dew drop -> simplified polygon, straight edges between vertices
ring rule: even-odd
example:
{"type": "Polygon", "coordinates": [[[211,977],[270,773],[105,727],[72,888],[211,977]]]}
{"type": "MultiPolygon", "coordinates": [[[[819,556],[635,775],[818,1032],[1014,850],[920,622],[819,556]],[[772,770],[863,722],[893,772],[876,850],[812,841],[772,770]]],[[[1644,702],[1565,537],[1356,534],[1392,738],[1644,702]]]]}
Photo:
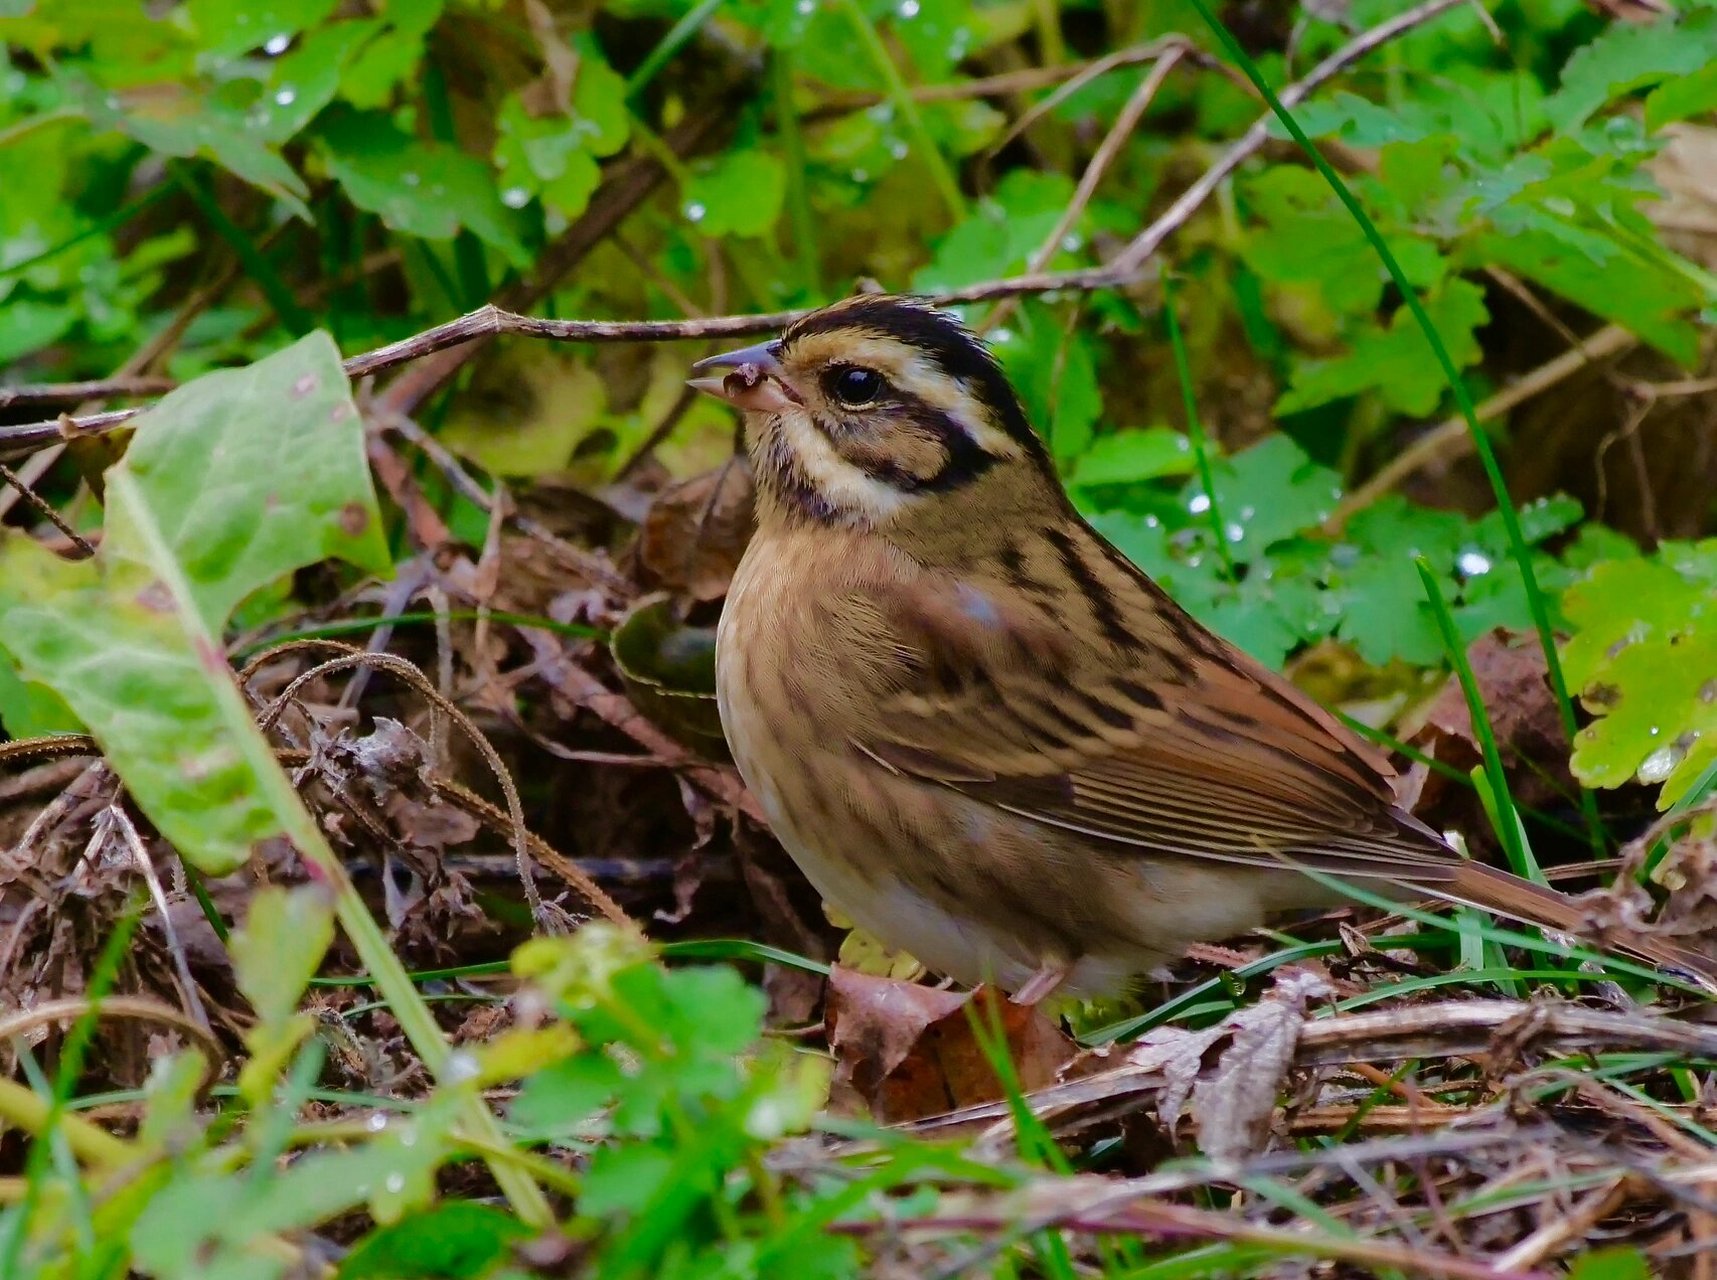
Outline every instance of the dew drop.
{"type": "Polygon", "coordinates": [[[1650,784],[1659,783],[1666,779],[1680,762],[1684,752],[1672,745],[1660,748],[1648,755],[1638,768],[1637,777],[1640,782],[1650,784]]]}
{"type": "Polygon", "coordinates": [[[1230,522],[1226,525],[1225,532],[1228,542],[1239,543],[1244,539],[1245,533],[1244,527],[1240,523],[1230,522]]]}
{"type": "Polygon", "coordinates": [[[909,149],[907,143],[899,139],[890,140],[887,148],[891,156],[896,159],[904,159],[907,155],[909,149]]]}
{"type": "Polygon", "coordinates": [[[810,16],[815,12],[816,8],[815,0],[797,0],[795,7],[795,11],[802,16],[810,16]]]}
{"type": "Polygon", "coordinates": [[[1014,336],[1011,330],[1005,326],[995,329],[990,336],[992,345],[1005,345],[1013,341],[1014,336]]]}
{"type": "Polygon", "coordinates": [[[1065,252],[1077,252],[1083,245],[1083,238],[1075,233],[1069,233],[1062,238],[1061,246],[1065,252]]]}
{"type": "Polygon", "coordinates": [[[284,32],[271,37],[263,43],[263,51],[270,56],[278,56],[286,51],[290,44],[291,37],[284,32]]]}
{"type": "Polygon", "coordinates": [[[398,1194],[404,1191],[405,1185],[404,1175],[398,1173],[388,1174],[384,1183],[385,1189],[392,1194],[398,1194]]]}
{"type": "Polygon", "coordinates": [[[707,214],[706,206],[700,202],[693,201],[686,204],[683,211],[687,220],[694,223],[701,222],[707,214]]]}
{"type": "Polygon", "coordinates": [[[278,106],[285,107],[292,105],[296,100],[296,90],[290,87],[284,87],[274,94],[274,101],[278,106]]]}
{"type": "Polygon", "coordinates": [[[1188,503],[1188,511],[1194,514],[1201,514],[1207,512],[1211,505],[1211,500],[1208,495],[1200,493],[1193,496],[1188,503]]]}
{"type": "Polygon", "coordinates": [[[461,1050],[450,1054],[446,1060],[442,1074],[442,1082],[449,1084],[458,1083],[476,1078],[480,1072],[480,1063],[474,1054],[461,1050]]]}
{"type": "Polygon", "coordinates": [[[422,180],[421,175],[414,171],[407,171],[402,176],[402,180],[405,185],[412,187],[416,187],[420,185],[422,180]]]}
{"type": "Polygon", "coordinates": [[[918,15],[920,11],[920,5],[919,0],[901,0],[897,12],[902,19],[910,20],[918,15]]]}
{"type": "Polygon", "coordinates": [[[501,198],[504,205],[513,209],[520,209],[529,203],[530,197],[529,191],[522,187],[509,187],[502,192],[501,198]]]}
{"type": "Polygon", "coordinates": [[[365,1123],[367,1129],[371,1132],[380,1132],[386,1129],[389,1123],[389,1116],[381,1112],[375,1112],[368,1117],[365,1123]]]}
{"type": "Polygon", "coordinates": [[[1489,572],[1492,567],[1492,562],[1488,557],[1477,551],[1464,551],[1457,557],[1457,567],[1462,574],[1469,577],[1481,576],[1489,572]]]}

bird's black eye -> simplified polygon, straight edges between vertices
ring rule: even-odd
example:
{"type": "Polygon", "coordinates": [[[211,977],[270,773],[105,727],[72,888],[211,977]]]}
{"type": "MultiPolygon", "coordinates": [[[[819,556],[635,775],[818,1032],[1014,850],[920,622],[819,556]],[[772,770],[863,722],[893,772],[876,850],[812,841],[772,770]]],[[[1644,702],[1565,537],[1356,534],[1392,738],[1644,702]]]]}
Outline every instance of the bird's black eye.
{"type": "Polygon", "coordinates": [[[874,370],[857,366],[840,366],[830,371],[825,378],[825,387],[834,398],[847,407],[860,407],[874,401],[882,390],[884,380],[881,374],[874,370]]]}

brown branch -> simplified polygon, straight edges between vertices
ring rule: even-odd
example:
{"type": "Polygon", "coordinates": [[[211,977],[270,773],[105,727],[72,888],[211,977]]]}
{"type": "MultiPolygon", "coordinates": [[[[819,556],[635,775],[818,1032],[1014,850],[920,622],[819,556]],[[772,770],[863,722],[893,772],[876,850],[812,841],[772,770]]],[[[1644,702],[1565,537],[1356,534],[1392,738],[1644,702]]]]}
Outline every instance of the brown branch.
{"type": "Polygon", "coordinates": [[[158,396],[170,391],[176,385],[173,379],[159,376],[133,376],[117,375],[112,378],[10,387],[0,387],[0,411],[24,407],[47,408],[81,404],[85,401],[158,396]]]}
{"type": "MultiPolygon", "coordinates": [[[[1453,417],[1431,429],[1342,499],[1324,527],[1331,532],[1339,531],[1350,517],[1397,487],[1405,478],[1428,466],[1451,462],[1471,450],[1474,443],[1465,417],[1453,417]]],[[[1637,337],[1620,326],[1609,325],[1530,372],[1475,407],[1475,418],[1481,423],[1492,421],[1586,368],[1627,351],[1639,343],[1637,337]]]]}
{"type": "MultiPolygon", "coordinates": [[[[663,321],[552,320],[532,317],[493,303],[455,320],[344,362],[349,377],[362,377],[505,333],[571,343],[670,341],[752,336],[777,331],[810,309],[663,321]]],[[[1115,288],[1142,279],[1147,261],[1202,205],[1223,181],[1266,143],[1275,114],[1267,111],[1161,214],[1107,263],[1077,270],[1025,273],[931,295],[930,300],[945,306],[1023,295],[1115,288]]],[[[1279,93],[1284,106],[1293,107],[1359,58],[1466,1],[1426,0],[1359,35],[1279,93]]],[[[0,428],[0,460],[83,434],[106,431],[141,412],[134,409],[70,419],[0,428]]],[[[409,410],[467,359],[469,352],[437,359],[383,392],[391,407],[409,410]]],[[[629,180],[647,190],[662,179],[651,160],[638,159],[629,180]]],[[[556,250],[577,260],[591,245],[569,235],[556,250]]],[[[545,259],[538,278],[558,279],[563,263],[545,259]]],[[[531,296],[537,286],[521,286],[521,294],[531,296]]],[[[504,296],[511,306],[525,305],[504,296]]]]}

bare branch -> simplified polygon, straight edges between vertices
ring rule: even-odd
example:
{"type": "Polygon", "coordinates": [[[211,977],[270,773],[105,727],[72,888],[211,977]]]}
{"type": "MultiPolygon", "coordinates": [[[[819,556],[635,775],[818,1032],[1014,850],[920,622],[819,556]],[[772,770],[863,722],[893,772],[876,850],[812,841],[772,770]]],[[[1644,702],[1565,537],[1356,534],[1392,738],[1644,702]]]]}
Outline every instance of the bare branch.
{"type": "MultiPolygon", "coordinates": [[[[751,336],[777,331],[807,312],[802,310],[655,321],[549,320],[490,305],[401,341],[346,360],[348,376],[363,377],[477,341],[508,334],[565,342],[656,342],[751,336]]],[[[1274,114],[1267,111],[1161,214],[1108,262],[1091,268],[1056,272],[1029,272],[931,295],[931,301],[945,305],[980,302],[1015,296],[1088,291],[1119,287],[1144,278],[1148,261],[1174,232],[1184,225],[1226,178],[1266,144],[1274,114]]],[[[1296,105],[1348,66],[1386,43],[1465,2],[1461,0],[1426,0],[1348,41],[1279,95],[1285,107],[1296,105]]],[[[86,433],[100,433],[124,422],[141,410],[128,409],[80,418],[0,427],[0,460],[86,433]]],[[[434,372],[412,378],[410,388],[389,387],[389,408],[408,410],[463,362],[463,354],[436,362],[434,372]]],[[[642,170],[635,181],[648,182],[642,170]]]]}

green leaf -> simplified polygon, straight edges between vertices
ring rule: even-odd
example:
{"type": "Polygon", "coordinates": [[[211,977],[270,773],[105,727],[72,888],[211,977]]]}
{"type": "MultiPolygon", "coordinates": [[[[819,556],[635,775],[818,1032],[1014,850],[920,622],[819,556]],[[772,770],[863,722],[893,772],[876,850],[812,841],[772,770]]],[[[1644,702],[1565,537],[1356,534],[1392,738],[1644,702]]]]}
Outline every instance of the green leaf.
{"type": "MultiPolygon", "coordinates": [[[[1213,463],[1217,507],[1227,530],[1234,559],[1243,562],[1257,555],[1277,541],[1322,523],[1331,513],[1341,493],[1339,474],[1315,462],[1286,434],[1276,434],[1239,453],[1213,463]]],[[[1194,480],[1182,495],[1188,511],[1201,522],[1208,519],[1201,486],[1194,480]]]]}
{"type": "MultiPolygon", "coordinates": [[[[1354,340],[1350,354],[1333,359],[1304,361],[1295,368],[1291,389],[1276,402],[1277,413],[1293,413],[1367,391],[1375,391],[1387,408],[1422,418],[1433,412],[1447,387],[1441,368],[1415,318],[1402,306],[1383,329],[1366,329],[1354,340]]],[[[1425,300],[1425,308],[1457,368],[1475,363],[1482,354],[1474,333],[1488,318],[1480,287],[1455,278],[1425,300]]]]}
{"type": "Polygon", "coordinates": [[[570,1133],[588,1121],[609,1102],[625,1081],[619,1066],[603,1053],[589,1053],[576,1056],[533,1073],[524,1083],[510,1110],[512,1122],[534,1133],[561,1135],[570,1133]]]}
{"type": "Polygon", "coordinates": [[[145,813],[190,861],[219,874],[242,863],[260,840],[285,834],[280,804],[297,804],[229,673],[218,639],[227,614],[243,597],[295,569],[335,555],[377,572],[388,566],[379,513],[364,457],[361,424],[332,341],[317,333],[249,368],[214,373],[178,389],[140,417],[129,455],[107,473],[107,532],[94,560],[68,563],[18,534],[0,540],[0,633],[25,677],[54,688],[90,728],[145,813]]]}
{"type": "Polygon", "coordinates": [[[786,174],[779,158],[758,150],[732,151],[699,166],[681,193],[681,213],[702,235],[717,236],[761,237],[770,233],[780,216],[786,189],[786,174]]]}
{"type": "Polygon", "coordinates": [[[1189,475],[1196,464],[1186,435],[1166,427],[1150,427],[1144,429],[1116,432],[1096,437],[1088,449],[1075,460],[1071,483],[1079,487],[1135,483],[1165,477],[1189,475]]]}
{"type": "Polygon", "coordinates": [[[1704,71],[1717,55],[1717,10],[1698,9],[1678,19],[1670,18],[1647,24],[1616,23],[1596,39],[1576,50],[1563,69],[1560,88],[1545,105],[1551,120],[1560,133],[1580,128],[1594,112],[1617,98],[1673,77],[1704,71]]]}
{"type": "Polygon", "coordinates": [[[427,35],[440,18],[444,5],[442,0],[414,0],[407,4],[389,4],[385,10],[389,28],[365,46],[347,66],[341,80],[341,97],[359,110],[387,106],[399,86],[414,79],[423,56],[427,35]]]}
{"type": "Polygon", "coordinates": [[[22,739],[56,733],[82,732],[82,723],[66,704],[52,689],[40,683],[24,680],[0,649],[0,730],[11,738],[22,739]]]}
{"type": "Polygon", "coordinates": [[[181,85],[164,86],[165,91],[150,95],[143,104],[125,107],[120,100],[87,81],[67,76],[67,95],[76,98],[94,128],[119,131],[157,152],[174,157],[203,156],[282,201],[299,216],[309,219],[306,184],[264,137],[239,116],[181,85]]]}
{"type": "Polygon", "coordinates": [[[514,215],[503,203],[495,187],[494,174],[481,160],[439,143],[419,140],[401,131],[383,114],[332,110],[326,113],[319,131],[323,159],[329,172],[356,206],[376,213],[392,229],[431,240],[450,240],[463,228],[503,253],[515,266],[527,266],[531,259],[517,233],[514,215]]]}
{"type": "Polygon", "coordinates": [[[530,1229],[500,1209],[465,1201],[450,1201],[373,1232],[357,1244],[341,1262],[336,1280],[476,1280],[510,1258],[513,1244],[532,1235],[530,1229]]]}
{"type": "Polygon", "coordinates": [[[495,162],[504,183],[503,204],[520,208],[532,194],[539,194],[548,206],[570,220],[583,212],[601,179],[597,159],[620,151],[629,135],[630,120],[625,107],[625,82],[593,48],[582,48],[568,111],[537,115],[528,107],[521,93],[510,94],[499,112],[495,162]]]}
{"type": "Polygon", "coordinates": [[[1717,575],[1717,540],[1691,545],[1666,544],[1655,557],[1601,563],[1564,594],[1564,612],[1578,632],[1562,651],[1566,676],[1596,720],[1577,734],[1571,767],[1588,786],[1619,786],[1633,779],[1662,786],[1658,807],[1672,806],[1717,755],[1717,575]]]}
{"type": "Polygon", "coordinates": [[[1570,1273],[1570,1280],[1651,1280],[1653,1271],[1639,1251],[1631,1247],[1614,1246],[1581,1253],[1570,1273]]]}
{"type": "MultiPolygon", "coordinates": [[[[1389,276],[1361,228],[1337,201],[1327,185],[1315,172],[1283,165],[1265,172],[1248,191],[1263,226],[1245,241],[1242,258],[1264,279],[1280,283],[1318,283],[1331,306],[1344,313],[1370,312],[1376,309],[1389,276]]],[[[1390,246],[1411,282],[1423,289],[1436,283],[1443,273],[1443,259],[1434,244],[1418,235],[1389,235],[1390,246]]]]}
{"type": "Polygon", "coordinates": [[[1079,326],[1069,326],[1057,312],[1042,304],[1030,302],[1021,305],[1010,328],[990,334],[991,343],[1023,402],[1029,420],[1045,438],[1056,461],[1064,465],[1087,450],[1093,440],[1093,428],[1102,415],[1102,401],[1090,335],[1079,326]]]}
{"type": "Polygon", "coordinates": [[[204,56],[219,59],[232,58],[261,47],[272,38],[292,36],[321,24],[334,11],[338,0],[263,0],[238,4],[223,0],[188,0],[184,7],[185,15],[195,26],[204,56]]]}
{"type": "MultiPolygon", "coordinates": [[[[1030,256],[1039,250],[1064,213],[1073,195],[1073,182],[1064,173],[1014,169],[1000,181],[990,198],[978,203],[971,216],[956,224],[937,244],[930,262],[913,275],[913,288],[919,291],[931,292],[960,287],[1024,269],[1030,256]]],[[[996,345],[1005,349],[1007,338],[1003,335],[991,335],[996,345]]],[[[1075,244],[1084,231],[1083,223],[1075,227],[1075,244]]],[[[1045,265],[1057,265],[1057,254],[1045,265]]]]}
{"type": "Polygon", "coordinates": [[[1713,60],[1696,72],[1671,79],[1654,90],[1646,99],[1644,115],[1645,127],[1654,133],[1665,125],[1717,109],[1717,60],[1713,60]]]}
{"type": "Polygon", "coordinates": [[[317,970],[335,932],[329,896],[312,884],[292,890],[269,885],[253,893],[244,924],[233,932],[230,946],[237,983],[264,1025],[282,1024],[293,1015],[305,988],[317,970]]]}
{"type": "Polygon", "coordinates": [[[357,20],[336,23],[307,34],[296,48],[275,60],[254,104],[247,113],[247,123],[266,141],[279,146],[299,134],[335,96],[345,67],[368,40],[382,28],[380,22],[357,20]]]}

